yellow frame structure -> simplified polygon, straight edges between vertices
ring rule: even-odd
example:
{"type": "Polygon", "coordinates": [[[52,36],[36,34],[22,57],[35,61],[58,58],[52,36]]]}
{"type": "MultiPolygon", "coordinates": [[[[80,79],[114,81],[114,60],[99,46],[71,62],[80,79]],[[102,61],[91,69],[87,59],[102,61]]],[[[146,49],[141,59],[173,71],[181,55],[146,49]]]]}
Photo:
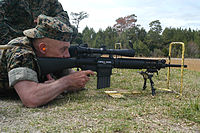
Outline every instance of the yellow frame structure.
{"type": "Polygon", "coordinates": [[[119,45],[119,49],[122,49],[122,47],[121,43],[115,43],[115,49],[117,49],[117,45],[119,45]]]}
{"type": "MultiPolygon", "coordinates": [[[[185,46],[183,42],[172,42],[171,44],[170,42],[169,51],[169,65],[171,62],[171,53],[172,45],[181,45],[182,47],[182,56],[181,71],[181,86],[179,92],[180,96],[182,96],[183,86],[183,77],[184,63],[184,58],[185,46]]],[[[170,84],[170,67],[168,67],[167,82],[167,87],[169,90],[170,84]]]]}
{"type": "MultiPolygon", "coordinates": [[[[115,49],[116,49],[122,49],[122,47],[121,43],[115,43],[115,49]],[[119,45],[119,47],[117,48],[117,45],[119,45]]],[[[119,57],[117,56],[116,54],[115,58],[119,57]]]]}

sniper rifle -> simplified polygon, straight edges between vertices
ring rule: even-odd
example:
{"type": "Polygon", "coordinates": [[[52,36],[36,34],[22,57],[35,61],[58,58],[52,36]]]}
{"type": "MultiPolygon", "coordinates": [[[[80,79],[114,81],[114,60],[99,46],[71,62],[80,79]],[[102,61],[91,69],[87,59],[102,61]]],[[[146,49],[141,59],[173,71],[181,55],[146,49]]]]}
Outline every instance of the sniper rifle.
{"type": "MultiPolygon", "coordinates": [[[[97,89],[106,88],[106,87],[110,87],[110,77],[112,73],[112,69],[114,68],[125,69],[146,69],[146,71],[142,71],[139,73],[143,76],[144,80],[143,91],[146,87],[146,82],[148,78],[150,81],[152,91],[152,95],[155,95],[155,92],[154,83],[152,79],[154,73],[158,74],[158,70],[162,68],[171,67],[181,67],[181,65],[175,64],[166,64],[166,60],[164,59],[159,60],[153,59],[144,59],[122,58],[113,58],[113,55],[119,55],[123,56],[134,57],[135,53],[136,52],[132,49],[117,49],[119,50],[113,49],[106,49],[105,47],[101,48],[90,48],[86,45],[80,45],[76,46],[71,46],[69,49],[70,54],[70,58],[37,58],[42,74],[46,74],[58,72],[65,69],[72,68],[81,68],[81,70],[89,70],[96,71],[97,73],[97,89]],[[109,57],[103,57],[101,56],[105,54],[109,55],[109,57]]],[[[185,68],[188,65],[184,65],[185,68]]]]}

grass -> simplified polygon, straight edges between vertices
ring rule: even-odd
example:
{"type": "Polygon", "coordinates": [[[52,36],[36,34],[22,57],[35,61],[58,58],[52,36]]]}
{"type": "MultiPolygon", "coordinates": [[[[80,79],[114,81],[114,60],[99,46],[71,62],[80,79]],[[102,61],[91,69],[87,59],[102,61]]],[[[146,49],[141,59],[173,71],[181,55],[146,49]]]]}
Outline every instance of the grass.
{"type": "MultiPolygon", "coordinates": [[[[149,81],[148,81],[146,90],[142,92],[143,78],[137,71],[139,70],[130,70],[114,69],[111,79],[111,87],[104,89],[96,89],[96,77],[91,77],[91,81],[87,85],[87,90],[76,93],[63,94],[63,97],[59,97],[48,104],[39,108],[32,109],[24,107],[19,99],[6,97],[0,99],[0,132],[76,132],[106,132],[111,133],[116,132],[120,133],[133,132],[179,132],[200,132],[200,72],[185,70],[184,73],[184,81],[183,96],[178,98],[177,99],[177,94],[158,90],[156,90],[156,96],[151,96],[151,91],[149,81]],[[104,93],[105,90],[131,91],[140,91],[143,93],[137,94],[123,94],[126,98],[119,99],[115,99],[109,96],[104,93]]],[[[160,70],[159,75],[155,75],[153,79],[155,84],[155,88],[166,88],[166,79],[167,69],[160,70]]],[[[180,83],[180,70],[174,68],[171,73],[170,89],[179,91],[180,83]]]]}

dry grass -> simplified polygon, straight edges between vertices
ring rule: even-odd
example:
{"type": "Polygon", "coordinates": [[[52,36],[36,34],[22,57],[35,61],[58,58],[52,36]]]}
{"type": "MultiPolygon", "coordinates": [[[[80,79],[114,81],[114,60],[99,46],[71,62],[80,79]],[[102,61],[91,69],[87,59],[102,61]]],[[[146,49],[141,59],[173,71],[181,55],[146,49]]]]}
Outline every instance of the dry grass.
{"type": "MultiPolygon", "coordinates": [[[[87,85],[88,90],[82,91],[78,93],[64,94],[63,97],[59,97],[43,107],[33,109],[24,107],[18,98],[0,97],[0,132],[112,132],[166,132],[200,133],[200,72],[185,70],[184,73],[184,84],[183,95],[181,98],[177,98],[177,94],[158,90],[156,92],[156,96],[152,97],[149,83],[147,84],[148,88],[140,94],[125,94],[125,98],[121,99],[113,99],[104,93],[105,90],[112,90],[141,91],[143,83],[142,76],[137,73],[138,70],[126,70],[114,69],[111,79],[111,88],[102,89],[96,90],[96,77],[91,77],[91,81],[87,85]]],[[[167,68],[160,71],[158,76],[154,75],[155,88],[166,88],[166,78],[167,68]]],[[[171,78],[171,89],[175,90],[179,90],[180,84],[179,70],[173,68],[171,78]]]]}

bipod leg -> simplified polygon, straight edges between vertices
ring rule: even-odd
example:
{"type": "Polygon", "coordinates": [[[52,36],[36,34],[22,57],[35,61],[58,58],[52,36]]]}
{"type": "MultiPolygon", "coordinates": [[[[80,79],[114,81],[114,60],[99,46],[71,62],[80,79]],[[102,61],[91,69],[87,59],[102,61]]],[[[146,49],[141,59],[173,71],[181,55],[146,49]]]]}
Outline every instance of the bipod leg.
{"type": "Polygon", "coordinates": [[[152,92],[152,96],[156,95],[155,94],[155,90],[156,90],[154,87],[154,83],[152,79],[153,75],[154,74],[150,75],[149,74],[149,78],[151,86],[152,92]]]}
{"type": "Polygon", "coordinates": [[[148,73],[143,71],[139,71],[141,72],[137,72],[139,73],[143,76],[144,82],[143,86],[143,90],[145,90],[147,86],[146,87],[146,83],[148,78],[148,73]]]}
{"type": "Polygon", "coordinates": [[[148,73],[147,71],[143,72],[145,71],[140,71],[142,72],[138,72],[143,76],[144,81],[143,90],[145,90],[147,86],[146,85],[147,79],[151,80],[150,81],[152,93],[153,97],[155,94],[155,92],[154,83],[152,79],[153,75],[153,73],[148,73]]]}
{"type": "MultiPolygon", "coordinates": [[[[146,88],[146,83],[147,79],[145,77],[144,79],[143,90],[147,89],[146,88]]],[[[143,75],[143,77],[144,77],[144,76],[143,75]]]]}

